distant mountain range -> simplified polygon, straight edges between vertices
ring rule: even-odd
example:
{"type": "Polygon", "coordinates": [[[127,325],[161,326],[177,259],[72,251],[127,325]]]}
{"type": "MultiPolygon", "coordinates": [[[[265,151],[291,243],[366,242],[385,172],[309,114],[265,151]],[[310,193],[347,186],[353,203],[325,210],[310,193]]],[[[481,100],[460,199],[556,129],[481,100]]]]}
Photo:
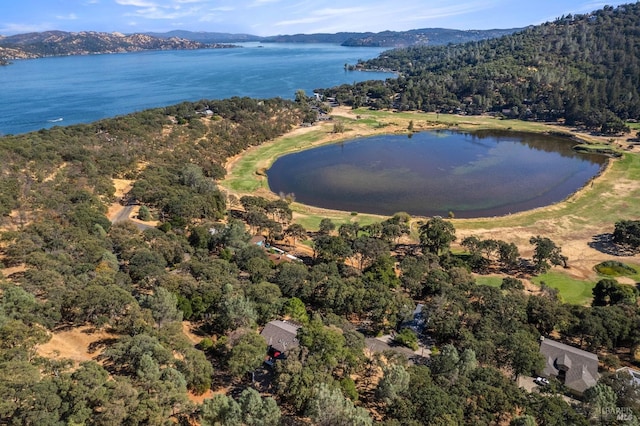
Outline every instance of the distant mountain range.
{"type": "Polygon", "coordinates": [[[152,33],[130,34],[95,32],[91,31],[79,32],[50,31],[15,35],[6,37],[0,36],[0,64],[4,64],[13,59],[25,59],[55,56],[129,52],[147,50],[172,50],[233,47],[228,43],[251,42],[274,43],[332,43],[351,46],[386,47],[392,48],[413,46],[438,45],[490,39],[517,32],[521,28],[486,30],[470,30],[466,31],[437,28],[428,28],[400,32],[390,31],[375,33],[361,33],[351,32],[285,35],[263,37],[247,34],[236,34],[212,32],[195,32],[180,30],[163,33],[152,33]]]}
{"type": "Polygon", "coordinates": [[[94,32],[78,32],[48,31],[42,32],[22,34],[5,37],[0,37],[0,63],[15,59],[26,59],[53,56],[82,55],[93,54],[130,52],[146,50],[177,50],[210,48],[233,47],[233,46],[217,43],[207,43],[176,37],[156,37],[145,34],[130,34],[94,32]]]}
{"type": "Polygon", "coordinates": [[[350,32],[282,35],[263,37],[247,34],[234,34],[210,32],[195,32],[180,30],[163,33],[145,33],[152,36],[161,38],[174,37],[206,43],[235,43],[239,42],[288,43],[334,43],[347,46],[386,47],[392,48],[422,45],[445,45],[451,43],[462,43],[470,41],[477,41],[499,37],[517,32],[524,28],[481,30],[461,30],[437,28],[426,28],[406,31],[386,31],[377,33],[369,32],[350,32]]]}

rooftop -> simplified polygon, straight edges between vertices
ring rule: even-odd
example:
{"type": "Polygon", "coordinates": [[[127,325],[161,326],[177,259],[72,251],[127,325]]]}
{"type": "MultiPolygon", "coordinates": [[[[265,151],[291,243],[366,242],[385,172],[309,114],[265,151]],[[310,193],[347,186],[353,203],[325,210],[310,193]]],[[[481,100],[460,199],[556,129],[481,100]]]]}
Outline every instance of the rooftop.
{"type": "Polygon", "coordinates": [[[598,368],[598,359],[597,355],[550,339],[545,339],[541,341],[540,352],[544,356],[546,364],[541,374],[548,377],[551,376],[560,378],[564,377],[564,384],[569,388],[581,394],[587,389],[595,385],[599,377],[598,368]]]}
{"type": "Polygon", "coordinates": [[[298,346],[299,344],[297,337],[297,332],[300,326],[291,322],[278,320],[274,320],[266,324],[261,333],[267,344],[279,352],[284,352],[298,346]]]}

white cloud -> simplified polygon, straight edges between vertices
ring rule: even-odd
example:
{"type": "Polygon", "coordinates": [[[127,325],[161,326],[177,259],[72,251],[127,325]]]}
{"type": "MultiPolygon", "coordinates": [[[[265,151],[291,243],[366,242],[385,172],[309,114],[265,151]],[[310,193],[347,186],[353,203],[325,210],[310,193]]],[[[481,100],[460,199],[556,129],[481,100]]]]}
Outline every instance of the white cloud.
{"type": "Polygon", "coordinates": [[[316,23],[324,20],[326,18],[318,17],[308,17],[306,18],[301,18],[299,19],[282,21],[274,23],[273,25],[277,27],[280,26],[288,26],[308,24],[312,23],[316,23]]]}
{"type": "MultiPolygon", "coordinates": [[[[407,17],[401,20],[406,22],[420,20],[429,20],[445,18],[453,16],[463,15],[489,9],[495,6],[495,1],[489,1],[487,2],[473,2],[461,3],[449,6],[430,8],[413,9],[410,14],[404,15],[407,17]]],[[[401,16],[404,14],[398,14],[395,16],[401,16]]]]}
{"type": "Polygon", "coordinates": [[[393,30],[426,27],[428,22],[432,23],[447,18],[472,14],[488,10],[496,6],[500,0],[461,0],[456,3],[438,7],[436,2],[398,2],[391,10],[383,0],[372,1],[365,6],[351,3],[350,7],[331,7],[331,3],[325,3],[325,8],[321,3],[316,10],[306,2],[300,3],[306,10],[297,10],[290,15],[286,15],[281,20],[272,25],[284,31],[291,31],[286,27],[305,26],[304,32],[372,31],[393,30]]]}
{"type": "Polygon", "coordinates": [[[167,1],[131,0],[116,0],[117,3],[123,6],[131,6],[137,8],[133,11],[124,13],[124,16],[130,16],[153,20],[171,20],[187,18],[199,18],[202,13],[202,6],[196,5],[207,0],[171,0],[167,1]]]}
{"type": "Polygon", "coordinates": [[[362,7],[354,7],[350,8],[328,8],[316,10],[312,14],[327,17],[338,16],[355,13],[360,13],[365,12],[369,9],[362,7]]]}
{"type": "Polygon", "coordinates": [[[352,14],[361,13],[365,12],[368,9],[360,7],[355,7],[351,8],[327,8],[313,11],[311,15],[303,18],[293,19],[280,21],[275,23],[274,26],[280,27],[284,26],[303,25],[326,21],[352,14]]]}
{"type": "Polygon", "coordinates": [[[71,13],[67,15],[58,15],[57,14],[56,19],[63,20],[77,20],[78,18],[77,14],[71,13]]]}
{"type": "Polygon", "coordinates": [[[131,16],[154,20],[169,20],[180,19],[192,16],[195,14],[190,10],[180,11],[177,10],[171,11],[164,10],[156,7],[151,7],[146,9],[140,9],[133,13],[126,14],[127,16],[131,16]]]}
{"type": "Polygon", "coordinates": [[[133,6],[138,7],[145,8],[158,7],[157,3],[149,1],[141,0],[115,0],[116,3],[123,6],[133,6]]]}
{"type": "Polygon", "coordinates": [[[279,3],[281,1],[279,0],[254,0],[250,5],[249,3],[248,7],[258,7],[263,6],[269,4],[275,3],[279,3]]]}

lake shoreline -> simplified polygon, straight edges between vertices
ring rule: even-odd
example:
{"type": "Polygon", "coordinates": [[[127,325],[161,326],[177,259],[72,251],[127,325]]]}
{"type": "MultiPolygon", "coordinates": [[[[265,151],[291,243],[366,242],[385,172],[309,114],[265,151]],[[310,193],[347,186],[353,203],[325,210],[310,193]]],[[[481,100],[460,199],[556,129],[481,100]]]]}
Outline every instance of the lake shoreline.
{"type": "Polygon", "coordinates": [[[393,74],[345,72],[343,64],[378,56],[382,48],[350,48],[337,45],[319,44],[292,45],[279,44],[263,48],[168,50],[150,50],[117,54],[80,55],[46,57],[35,60],[17,60],[11,66],[1,67],[0,135],[18,135],[52,128],[57,125],[89,124],[101,120],[176,104],[187,101],[194,102],[204,99],[225,99],[233,97],[250,97],[256,99],[282,98],[293,99],[297,90],[301,89],[310,94],[318,87],[331,87],[367,80],[392,78],[393,74]],[[61,117],[64,122],[48,122],[61,117]]]}
{"type": "MultiPolygon", "coordinates": [[[[612,232],[615,221],[628,217],[640,217],[640,203],[635,202],[640,196],[640,181],[628,177],[640,172],[640,147],[636,146],[629,150],[621,139],[588,134],[557,124],[523,122],[483,116],[474,117],[412,112],[397,113],[388,111],[353,110],[345,107],[337,107],[331,113],[334,119],[347,119],[347,132],[340,134],[332,133],[332,123],[323,123],[297,134],[303,139],[298,143],[310,147],[379,133],[407,133],[408,122],[413,121],[417,131],[452,127],[461,130],[475,130],[485,128],[545,133],[556,132],[566,133],[586,144],[604,144],[624,153],[620,159],[610,159],[597,177],[564,200],[554,204],[505,216],[470,219],[451,219],[458,233],[454,248],[460,249],[459,243],[467,236],[474,235],[482,239],[492,238],[515,243],[523,257],[531,257],[533,251],[528,238],[539,235],[548,237],[560,244],[563,252],[569,259],[569,267],[562,272],[575,279],[596,281],[598,276],[593,267],[604,260],[622,260],[617,257],[601,251],[592,243],[595,236],[612,232]],[[385,127],[377,127],[376,123],[383,123],[385,127]],[[619,212],[625,212],[624,218],[619,212]]],[[[265,186],[266,179],[254,173],[256,169],[243,164],[246,159],[242,153],[227,164],[227,177],[219,184],[224,190],[239,197],[243,195],[258,195],[273,199],[278,197],[265,186]],[[250,176],[244,176],[253,182],[249,191],[237,191],[228,185],[238,182],[235,173],[241,169],[250,176]]],[[[310,230],[316,229],[322,218],[329,218],[337,224],[357,222],[363,225],[384,220],[386,216],[364,214],[317,208],[293,202],[294,220],[310,230]]],[[[266,144],[269,156],[281,155],[296,144],[290,133],[266,144]],[[284,141],[288,141],[282,152],[276,148],[284,141]]],[[[254,160],[265,164],[272,160],[260,155],[260,147],[253,147],[251,153],[254,160]]],[[[411,223],[413,232],[412,239],[416,240],[419,223],[426,218],[413,217],[411,223]]],[[[640,265],[640,254],[627,257],[622,261],[640,265]]],[[[571,138],[567,143],[576,143],[571,138]]]]}

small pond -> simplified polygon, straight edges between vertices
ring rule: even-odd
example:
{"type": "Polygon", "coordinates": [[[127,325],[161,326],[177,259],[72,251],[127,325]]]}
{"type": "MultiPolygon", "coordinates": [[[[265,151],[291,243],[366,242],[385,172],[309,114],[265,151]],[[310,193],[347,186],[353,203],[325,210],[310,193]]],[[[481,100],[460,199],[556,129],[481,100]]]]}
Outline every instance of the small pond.
{"type": "Polygon", "coordinates": [[[356,139],[337,144],[323,146],[286,155],[276,160],[268,172],[268,183],[274,193],[293,193],[297,202],[324,208],[355,212],[389,215],[402,211],[421,216],[447,215],[450,211],[458,218],[484,217],[504,215],[547,205],[560,201],[588,183],[600,170],[608,159],[601,155],[578,153],[571,148],[575,144],[568,139],[538,134],[486,131],[471,133],[448,131],[432,131],[405,135],[383,135],[356,139]]]}

